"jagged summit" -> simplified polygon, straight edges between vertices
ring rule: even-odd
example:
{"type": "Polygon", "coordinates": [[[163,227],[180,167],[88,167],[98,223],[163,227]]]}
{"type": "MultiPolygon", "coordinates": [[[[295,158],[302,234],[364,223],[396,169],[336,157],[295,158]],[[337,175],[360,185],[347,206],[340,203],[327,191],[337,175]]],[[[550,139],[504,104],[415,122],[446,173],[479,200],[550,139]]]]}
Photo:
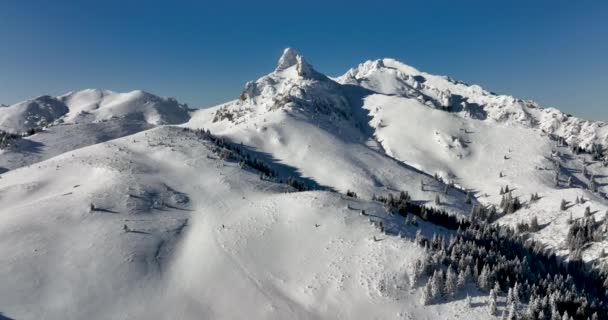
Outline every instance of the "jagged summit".
{"type": "Polygon", "coordinates": [[[284,51],[282,55],[279,59],[276,68],[274,72],[283,74],[285,76],[298,77],[308,79],[320,79],[325,78],[325,76],[316,71],[305,59],[302,55],[298,53],[296,49],[288,47],[284,51]]]}
{"type": "MultiPolygon", "coordinates": [[[[275,70],[276,71],[281,71],[286,69],[298,63],[298,57],[301,57],[295,49],[289,47],[285,49],[281,57],[279,58],[277,66],[275,70]]],[[[304,58],[300,58],[301,61],[304,58]]]]}
{"type": "Polygon", "coordinates": [[[238,101],[231,102],[223,105],[216,112],[214,118],[216,122],[224,120],[239,122],[245,118],[256,115],[263,115],[269,112],[280,110],[288,111],[290,110],[329,114],[337,114],[344,118],[351,113],[348,99],[345,95],[340,84],[318,72],[293,48],[286,48],[278,61],[276,69],[272,72],[254,81],[250,81],[246,83],[238,101]]]}

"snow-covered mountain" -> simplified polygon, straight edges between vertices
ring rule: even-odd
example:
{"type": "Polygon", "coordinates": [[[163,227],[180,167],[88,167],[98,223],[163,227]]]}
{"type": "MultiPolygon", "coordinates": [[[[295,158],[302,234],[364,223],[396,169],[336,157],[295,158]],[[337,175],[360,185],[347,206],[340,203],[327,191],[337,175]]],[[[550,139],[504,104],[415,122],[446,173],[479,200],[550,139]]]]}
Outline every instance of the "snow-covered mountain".
{"type": "MultiPolygon", "coordinates": [[[[215,133],[256,148],[297,169],[304,176],[343,192],[353,190],[366,198],[397,190],[407,190],[414,198],[459,215],[469,215],[474,206],[500,206],[505,196],[501,191],[505,189],[522,204],[522,209],[499,218],[498,223],[515,226],[521,223],[529,223],[535,218],[545,227],[530,235],[565,257],[571,252],[566,245],[570,219],[584,219],[587,206],[597,221],[603,220],[608,207],[604,186],[608,184],[608,171],[602,162],[608,132],[604,123],[588,121],[569,116],[555,109],[542,107],[535,103],[489,92],[476,85],[470,85],[442,76],[431,75],[391,59],[368,61],[334,79],[320,74],[293,49],[286,49],[273,72],[253,82],[248,82],[238,100],[196,112],[186,126],[193,128],[207,128],[215,133]],[[445,194],[445,184],[432,178],[434,174],[461,187],[465,192],[455,189],[445,194]],[[471,205],[466,205],[466,190],[475,195],[471,205]],[[574,204],[564,211],[559,209],[562,201],[574,204]],[[534,193],[539,199],[530,200],[534,193]],[[591,154],[578,154],[583,150],[591,154]]],[[[608,238],[604,236],[591,243],[581,254],[588,261],[603,263],[602,248],[608,247],[608,238]]]]}
{"type": "Polygon", "coordinates": [[[446,77],[428,74],[392,59],[370,60],[333,79],[316,70],[298,52],[288,47],[280,57],[275,70],[257,80],[246,83],[238,99],[211,108],[192,111],[175,101],[140,91],[121,93],[89,89],[56,97],[45,96],[0,109],[0,127],[3,131],[0,165],[0,253],[0,317],[61,319],[122,318],[430,319],[493,319],[501,312],[511,318],[561,317],[568,310],[577,318],[607,310],[601,293],[608,240],[607,200],[608,171],[604,163],[608,132],[604,123],[581,120],[536,103],[494,93],[446,77]],[[23,138],[9,134],[44,127],[23,138]]]}
{"type": "Polygon", "coordinates": [[[19,133],[24,132],[30,129],[57,123],[90,123],[119,118],[143,121],[151,125],[172,124],[183,123],[189,119],[188,108],[180,104],[174,98],[162,98],[140,90],[124,93],[118,93],[107,90],[88,89],[80,91],[68,93],[59,97],[43,96],[34,99],[28,100],[0,109],[0,130],[19,133]]]}
{"type": "Polygon", "coordinates": [[[483,120],[487,119],[506,124],[519,124],[533,128],[537,128],[544,133],[551,134],[564,138],[569,144],[576,144],[587,151],[591,151],[594,144],[606,145],[608,141],[608,129],[606,123],[583,120],[564,113],[554,108],[544,108],[532,101],[528,101],[505,95],[496,94],[486,90],[477,85],[471,85],[443,76],[432,75],[421,71],[393,59],[380,59],[366,62],[346,72],[335,80],[340,83],[358,85],[384,95],[392,95],[414,99],[430,107],[447,110],[458,113],[462,116],[483,120]]]}
{"type": "Polygon", "coordinates": [[[25,134],[21,138],[6,142],[6,146],[0,150],[0,172],[29,165],[75,149],[133,134],[157,125],[178,124],[188,121],[190,117],[188,107],[171,98],[162,98],[143,91],[134,91],[126,93],[117,93],[106,90],[89,89],[70,93],[57,97],[43,96],[0,109],[0,130],[12,133],[25,134]]]}

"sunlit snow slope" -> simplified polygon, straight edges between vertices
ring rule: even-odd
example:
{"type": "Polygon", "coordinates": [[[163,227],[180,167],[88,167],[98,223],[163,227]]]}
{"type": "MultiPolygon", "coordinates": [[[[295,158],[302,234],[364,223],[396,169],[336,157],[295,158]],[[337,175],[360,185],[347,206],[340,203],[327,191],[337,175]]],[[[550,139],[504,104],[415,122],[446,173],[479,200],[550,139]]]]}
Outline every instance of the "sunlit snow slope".
{"type": "MultiPolygon", "coordinates": [[[[404,227],[401,220],[387,215],[383,207],[367,201],[348,200],[333,192],[295,192],[288,186],[259,180],[259,174],[234,162],[223,162],[210,150],[215,148],[183,128],[161,127],[130,136],[69,152],[32,166],[3,173],[0,183],[0,312],[7,317],[18,319],[115,319],[119,318],[233,319],[237,318],[294,319],[328,318],[357,319],[384,318],[420,319],[453,318],[466,315],[468,319],[487,319],[485,308],[467,309],[463,300],[424,308],[419,303],[419,291],[410,291],[408,271],[423,251],[411,242],[416,228],[404,227]],[[386,226],[407,235],[405,239],[381,233],[369,223],[371,218],[385,221],[386,226]],[[369,212],[370,218],[359,215],[361,208],[369,212]]],[[[428,234],[435,229],[422,223],[421,229],[428,234]]]]}
{"type": "MultiPolygon", "coordinates": [[[[368,61],[332,80],[316,71],[294,49],[286,49],[275,71],[253,82],[247,83],[239,99],[216,107],[196,112],[187,126],[206,129],[255,147],[300,170],[303,175],[341,191],[353,190],[367,197],[392,190],[407,190],[417,199],[429,201],[430,206],[438,193],[446,210],[467,215],[472,207],[464,205],[463,192],[442,193],[444,185],[428,178],[436,174],[446,182],[452,182],[474,194],[477,201],[485,205],[498,205],[501,200],[500,189],[508,185],[512,195],[524,202],[524,209],[500,218],[499,223],[529,222],[536,215],[544,228],[533,235],[560,251],[568,230],[566,222],[572,212],[574,219],[582,217],[588,205],[598,221],[603,219],[606,208],[604,185],[608,184],[608,171],[600,161],[594,161],[589,154],[573,154],[572,147],[589,152],[605,148],[608,132],[604,123],[581,120],[551,108],[542,108],[536,103],[489,92],[476,85],[470,85],[442,76],[427,74],[392,59],[368,61]],[[558,210],[562,198],[574,205],[564,212],[558,210]],[[538,193],[541,199],[533,203],[529,201],[532,193],[538,193]],[[589,192],[592,179],[599,187],[597,192],[589,192]],[[590,200],[580,204],[574,204],[576,196],[590,200]],[[433,187],[420,189],[421,179],[423,184],[434,183],[433,187]],[[556,187],[556,171],[560,185],[556,187]],[[590,173],[584,176],[583,167],[590,173]]],[[[586,259],[597,259],[601,248],[607,245],[603,239],[584,252],[586,259]]]]}

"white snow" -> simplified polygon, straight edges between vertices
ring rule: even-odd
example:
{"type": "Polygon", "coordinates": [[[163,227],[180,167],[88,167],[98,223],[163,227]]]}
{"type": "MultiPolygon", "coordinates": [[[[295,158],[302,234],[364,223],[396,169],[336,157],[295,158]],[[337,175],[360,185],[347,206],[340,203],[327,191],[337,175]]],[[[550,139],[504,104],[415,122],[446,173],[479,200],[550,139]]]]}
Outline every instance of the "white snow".
{"type": "Polygon", "coordinates": [[[188,109],[172,98],[162,98],[143,91],[138,90],[126,93],[117,93],[107,90],[87,89],[76,92],[72,92],[58,97],[44,96],[18,103],[9,107],[0,108],[0,130],[19,133],[24,132],[31,128],[41,127],[57,123],[90,123],[109,120],[117,118],[142,121],[152,125],[185,123],[189,118],[188,109]]]}
{"type": "MultiPolygon", "coordinates": [[[[334,79],[317,72],[299,53],[288,47],[272,73],[246,84],[238,100],[192,113],[177,101],[141,91],[122,93],[90,89],[55,97],[44,96],[0,109],[0,129],[16,133],[46,125],[46,130],[23,138],[0,154],[0,316],[18,319],[121,319],[125,318],[228,319],[242,318],[303,319],[488,319],[484,297],[472,291],[474,308],[464,307],[464,299],[428,306],[419,305],[419,289],[411,289],[408,272],[415,260],[426,253],[410,241],[417,229],[403,224],[403,218],[390,215],[380,203],[369,201],[370,196],[408,191],[412,198],[461,216],[470,214],[472,206],[466,204],[464,191],[452,189],[444,195],[444,184],[431,177],[435,174],[475,194],[474,204],[495,205],[500,202],[499,190],[506,185],[524,201],[524,208],[497,221],[510,226],[537,216],[542,229],[531,235],[565,257],[568,253],[564,245],[570,215],[579,219],[588,205],[599,222],[607,209],[608,169],[588,155],[577,155],[548,137],[549,132],[589,150],[595,142],[606,146],[608,131],[604,123],[581,120],[536,103],[494,93],[446,77],[428,74],[392,59],[370,60],[334,79]],[[288,186],[260,180],[258,172],[218,158],[211,145],[186,128],[203,128],[239,144],[282,169],[282,173],[314,180],[329,191],[296,192],[288,186]],[[585,190],[591,180],[581,173],[585,166],[601,187],[598,194],[585,190]],[[560,161],[560,187],[555,188],[555,161],[560,161]],[[361,199],[348,198],[331,190],[356,192],[361,199]],[[391,232],[383,233],[371,223],[382,220],[391,232]],[[573,205],[563,212],[558,209],[562,198],[573,205]],[[542,199],[529,203],[530,193],[538,193],[542,199]],[[574,198],[583,196],[587,202],[574,205],[574,198]],[[573,187],[566,187],[567,178],[572,177],[573,187]],[[438,193],[442,204],[432,203],[438,193]],[[370,216],[359,215],[363,208],[370,216]]],[[[586,261],[606,260],[598,255],[608,244],[604,238],[583,251],[586,261]]],[[[420,230],[427,234],[446,231],[421,222],[420,230]]]]}
{"type": "MultiPolygon", "coordinates": [[[[462,301],[423,307],[418,304],[418,290],[409,290],[408,269],[424,251],[408,240],[379,233],[358,210],[349,210],[347,204],[364,210],[380,219],[392,219],[380,205],[366,201],[348,200],[333,192],[285,193],[289,187],[259,180],[257,174],[217,159],[208,146],[194,135],[179,128],[162,127],[63,154],[32,166],[3,173],[0,183],[0,299],[3,315],[13,318],[78,319],[136,318],[223,319],[246,318],[299,319],[326,318],[365,319],[373,318],[423,319],[450,318],[487,319],[485,308],[467,309],[462,301]]],[[[413,236],[414,228],[402,230],[413,236]]]]}

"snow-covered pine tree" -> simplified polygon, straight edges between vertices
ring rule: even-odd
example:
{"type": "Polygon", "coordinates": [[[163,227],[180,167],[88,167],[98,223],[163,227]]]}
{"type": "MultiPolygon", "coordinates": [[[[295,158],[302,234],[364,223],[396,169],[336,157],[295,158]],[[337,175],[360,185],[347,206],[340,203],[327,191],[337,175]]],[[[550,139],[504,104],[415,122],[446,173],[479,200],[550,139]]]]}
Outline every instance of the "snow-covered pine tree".
{"type": "Polygon", "coordinates": [[[538,219],[537,216],[535,216],[531,219],[530,224],[530,231],[535,232],[541,229],[538,223],[538,219]]]}
{"type": "Polygon", "coordinates": [[[489,284],[488,273],[489,273],[487,265],[484,265],[481,270],[478,277],[478,284],[479,288],[483,290],[487,290],[489,288],[489,284]]]}
{"type": "Polygon", "coordinates": [[[423,288],[420,299],[420,303],[423,305],[428,305],[431,303],[432,299],[431,286],[432,288],[432,280],[433,279],[429,278],[426,284],[423,288]]]}
{"type": "Polygon", "coordinates": [[[488,304],[488,310],[490,315],[496,316],[497,314],[497,295],[494,291],[493,288],[490,292],[488,304]]]}
{"type": "Polygon", "coordinates": [[[518,319],[518,315],[516,306],[514,302],[513,302],[508,305],[508,311],[507,320],[516,320],[518,319]]]}
{"type": "Polygon", "coordinates": [[[520,302],[520,297],[521,291],[520,293],[521,287],[521,285],[516,281],[513,288],[513,299],[516,306],[516,307],[519,306],[520,302]]]}
{"type": "Polygon", "coordinates": [[[598,187],[596,182],[594,177],[595,176],[591,177],[589,185],[589,190],[593,192],[597,192],[598,191],[598,187]]]}
{"type": "Polygon", "coordinates": [[[510,288],[508,289],[507,298],[507,304],[509,305],[513,303],[513,293],[512,288],[510,288]]]}
{"type": "Polygon", "coordinates": [[[584,166],[583,169],[583,173],[584,177],[588,177],[588,171],[586,166],[584,166]]]}
{"type": "Polygon", "coordinates": [[[432,279],[431,292],[431,296],[433,300],[437,299],[443,296],[444,294],[444,280],[443,271],[441,270],[435,270],[432,279]]]}
{"type": "Polygon", "coordinates": [[[470,278],[471,270],[469,265],[467,265],[466,268],[460,270],[457,281],[457,287],[460,289],[464,288],[468,282],[470,278]]]}
{"type": "Polygon", "coordinates": [[[457,291],[457,276],[455,272],[453,270],[452,266],[450,265],[447,270],[445,284],[445,292],[447,296],[451,297],[455,296],[455,295],[457,291]]]}

